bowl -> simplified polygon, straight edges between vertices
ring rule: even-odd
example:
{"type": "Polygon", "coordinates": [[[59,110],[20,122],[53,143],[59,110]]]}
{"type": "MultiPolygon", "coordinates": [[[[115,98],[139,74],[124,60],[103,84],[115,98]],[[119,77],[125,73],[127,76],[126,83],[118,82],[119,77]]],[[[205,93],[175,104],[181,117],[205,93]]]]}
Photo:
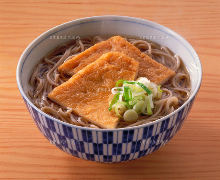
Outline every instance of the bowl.
{"type": "Polygon", "coordinates": [[[33,41],[25,50],[21,56],[18,64],[16,77],[19,90],[29,111],[41,133],[53,144],[65,152],[72,155],[83,159],[100,162],[119,162],[133,160],[149,154],[155,151],[165,144],[179,131],[191,108],[201,83],[202,75],[202,70],[200,61],[195,51],[187,41],[175,32],[159,24],[146,20],[137,18],[120,16],[98,16],[79,19],[68,22],[55,27],[42,34],[33,41]],[[191,79],[192,91],[188,100],[179,108],[172,113],[162,118],[150,123],[133,127],[114,129],[97,129],[77,126],[63,122],[46,114],[36,107],[27,96],[28,83],[32,70],[42,57],[57,46],[67,41],[71,38],[75,38],[88,35],[121,35],[136,36],[145,39],[149,39],[169,48],[181,57],[189,72],[191,79]]]}

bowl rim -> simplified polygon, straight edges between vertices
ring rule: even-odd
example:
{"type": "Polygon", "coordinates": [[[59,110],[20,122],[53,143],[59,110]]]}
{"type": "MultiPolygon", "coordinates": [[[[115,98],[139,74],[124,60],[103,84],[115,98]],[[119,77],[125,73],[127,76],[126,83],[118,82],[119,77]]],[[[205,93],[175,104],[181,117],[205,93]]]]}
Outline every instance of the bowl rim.
{"type": "Polygon", "coordinates": [[[143,128],[155,124],[162,122],[164,120],[169,118],[180,111],[195,98],[200,88],[202,79],[202,66],[199,57],[194,49],[188,41],[186,40],[180,35],[174,31],[164,26],[152,21],[140,18],[126,16],[110,15],[102,15],[104,16],[99,16],[85,17],[69,21],[53,27],[42,33],[33,40],[25,49],[21,55],[18,62],[16,72],[16,79],[18,88],[22,96],[27,103],[38,112],[43,115],[52,120],[72,128],[77,128],[85,130],[94,131],[119,131],[135,129],[143,128]],[[182,105],[177,109],[171,113],[163,117],[152,122],[135,126],[129,127],[110,129],[104,129],[85,127],[74,125],[60,120],[47,114],[34,105],[31,101],[26,95],[21,84],[21,76],[22,71],[21,71],[26,58],[30,54],[29,50],[36,44],[37,44],[46,39],[46,38],[42,40],[45,36],[54,34],[59,31],[60,28],[64,27],[66,27],[61,30],[64,30],[70,27],[74,24],[80,23],[81,24],[87,23],[95,20],[104,21],[109,20],[124,21],[136,23],[145,25],[147,24],[159,30],[163,29],[163,32],[173,36],[175,39],[179,40],[184,44],[189,47],[193,55],[192,57],[196,60],[199,67],[198,67],[200,74],[195,89],[190,95],[189,99],[182,105]]]}

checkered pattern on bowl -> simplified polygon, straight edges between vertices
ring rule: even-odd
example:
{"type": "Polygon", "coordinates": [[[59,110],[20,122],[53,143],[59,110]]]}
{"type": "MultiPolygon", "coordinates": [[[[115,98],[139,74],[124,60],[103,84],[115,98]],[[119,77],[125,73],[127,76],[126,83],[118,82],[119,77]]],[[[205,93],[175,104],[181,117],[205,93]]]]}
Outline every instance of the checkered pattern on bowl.
{"type": "Polygon", "coordinates": [[[45,116],[39,112],[26,101],[24,100],[30,113],[34,120],[37,126],[42,133],[51,143],[55,145],[60,149],[74,156],[82,158],[88,160],[102,162],[118,162],[136,159],[146,155],[158,149],[170,140],[176,133],[179,130],[191,107],[194,99],[192,99],[190,103],[189,103],[177,113],[172,116],[161,121],[155,122],[151,124],[134,128],[110,130],[100,130],[89,128],[72,127],[67,124],[60,122],[55,121],[45,116]]]}

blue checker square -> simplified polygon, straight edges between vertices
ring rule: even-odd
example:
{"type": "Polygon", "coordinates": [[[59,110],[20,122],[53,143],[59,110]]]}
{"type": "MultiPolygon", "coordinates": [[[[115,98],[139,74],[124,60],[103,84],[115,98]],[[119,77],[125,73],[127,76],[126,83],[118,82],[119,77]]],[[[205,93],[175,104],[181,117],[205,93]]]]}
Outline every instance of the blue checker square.
{"type": "Polygon", "coordinates": [[[109,131],[108,134],[108,144],[112,144],[113,142],[113,132],[109,131]]]}
{"type": "Polygon", "coordinates": [[[94,161],[95,159],[94,155],[92,154],[90,154],[90,160],[94,161]]]}
{"type": "Polygon", "coordinates": [[[149,127],[148,126],[144,128],[143,129],[143,138],[146,139],[147,138],[148,130],[149,127]]]}
{"type": "Polygon", "coordinates": [[[56,132],[55,125],[54,127],[54,122],[50,119],[46,117],[47,118],[45,118],[49,129],[53,131],[54,132],[56,132]]]}
{"type": "Polygon", "coordinates": [[[170,136],[173,129],[173,127],[169,129],[168,129],[165,134],[163,140],[165,143],[167,141],[170,136]]]}
{"type": "Polygon", "coordinates": [[[103,144],[108,144],[108,137],[107,132],[103,132],[102,135],[103,144]]]}
{"type": "Polygon", "coordinates": [[[86,152],[86,157],[89,161],[90,159],[90,154],[87,154],[86,152]]]}
{"type": "Polygon", "coordinates": [[[156,145],[159,135],[154,135],[156,136],[152,136],[151,139],[149,147],[150,148],[156,145]]]}
{"type": "Polygon", "coordinates": [[[76,148],[77,151],[80,152],[81,152],[80,146],[78,141],[76,140],[74,140],[76,148]]]}
{"type": "Polygon", "coordinates": [[[103,155],[103,144],[101,144],[93,143],[94,154],[99,155],[103,155]]]}
{"type": "Polygon", "coordinates": [[[122,154],[121,157],[121,161],[125,161],[129,160],[130,156],[130,154],[122,154]]]}
{"type": "Polygon", "coordinates": [[[140,149],[142,140],[138,140],[140,141],[137,141],[135,149],[135,152],[138,152],[140,149]]]}
{"type": "Polygon", "coordinates": [[[139,151],[140,150],[141,142],[143,140],[138,140],[140,141],[132,142],[131,149],[131,153],[135,153],[139,151]]]}
{"type": "Polygon", "coordinates": [[[123,130],[122,141],[123,143],[127,143],[132,141],[133,139],[134,134],[134,130],[125,130],[124,132],[123,130]]]}
{"type": "Polygon", "coordinates": [[[97,148],[98,144],[94,143],[93,143],[94,154],[98,155],[98,146],[97,148]]]}
{"type": "Polygon", "coordinates": [[[44,130],[45,134],[49,139],[49,140],[53,141],[53,138],[51,134],[49,129],[43,126],[42,126],[44,130]]]}
{"type": "Polygon", "coordinates": [[[160,130],[161,133],[167,129],[170,119],[169,117],[167,120],[166,118],[166,120],[162,122],[160,130]]]}
{"type": "Polygon", "coordinates": [[[94,161],[95,159],[94,155],[90,154],[87,154],[86,152],[86,158],[89,160],[94,161]]]}
{"type": "Polygon", "coordinates": [[[92,143],[93,142],[92,133],[93,132],[89,131],[83,129],[81,132],[82,132],[82,137],[84,142],[92,143]]]}
{"type": "Polygon", "coordinates": [[[67,138],[73,139],[73,135],[72,128],[64,125],[62,125],[64,134],[67,138]]]}
{"type": "Polygon", "coordinates": [[[144,129],[145,132],[143,134],[143,138],[146,139],[147,139],[152,136],[154,125],[152,125],[148,127],[148,130],[147,127],[145,128],[144,129]],[[145,134],[145,135],[144,136],[144,134],[145,134]]]}
{"type": "Polygon", "coordinates": [[[61,145],[67,148],[68,146],[65,136],[64,136],[57,134],[58,137],[61,145]]]}
{"type": "Polygon", "coordinates": [[[113,132],[109,132],[111,131],[107,132],[103,132],[102,134],[103,142],[105,144],[112,144],[113,142],[113,132]]]}
{"type": "Polygon", "coordinates": [[[84,142],[80,141],[79,142],[79,143],[81,151],[79,152],[85,153],[84,142]]]}
{"type": "Polygon", "coordinates": [[[87,137],[88,143],[92,143],[93,142],[92,133],[91,131],[86,131],[87,133],[87,137]]]}
{"type": "Polygon", "coordinates": [[[88,142],[87,131],[85,130],[83,130],[81,131],[82,135],[83,141],[88,142]]]}
{"type": "Polygon", "coordinates": [[[127,141],[128,131],[126,129],[124,132],[123,130],[122,141],[123,143],[127,143],[127,141]]]}
{"type": "Polygon", "coordinates": [[[131,149],[131,153],[134,153],[135,152],[136,142],[132,142],[131,149]]]}
{"type": "Polygon", "coordinates": [[[134,130],[130,130],[129,129],[128,134],[127,142],[132,142],[134,134],[134,130]]]}
{"type": "Polygon", "coordinates": [[[115,155],[120,155],[122,151],[122,144],[120,143],[118,144],[113,144],[113,148],[112,146],[113,149],[112,154],[115,155]]]}
{"type": "Polygon", "coordinates": [[[33,107],[32,109],[35,121],[38,121],[40,124],[40,120],[38,114],[38,113],[33,107]]]}
{"type": "Polygon", "coordinates": [[[104,155],[103,158],[104,162],[111,162],[112,160],[112,156],[110,156],[104,155]]]}

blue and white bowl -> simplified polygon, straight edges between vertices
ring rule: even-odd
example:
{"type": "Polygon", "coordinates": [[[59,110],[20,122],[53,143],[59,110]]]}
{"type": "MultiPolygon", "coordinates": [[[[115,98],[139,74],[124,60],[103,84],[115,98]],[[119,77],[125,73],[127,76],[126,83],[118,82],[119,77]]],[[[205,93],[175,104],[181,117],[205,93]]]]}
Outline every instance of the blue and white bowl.
{"type": "Polygon", "coordinates": [[[21,56],[17,68],[17,81],[18,87],[26,105],[37,126],[43,135],[52,143],[62,150],[72,155],[83,159],[100,162],[118,162],[136,159],[151,153],[165,144],[175,135],[182,125],[192,106],[195,97],[200,87],[202,76],[202,70],[200,61],[197,54],[190,44],[179,35],[166,27],[150,21],[131,17],[113,16],[99,16],[74,20],[55,27],[42,34],[33,41],[26,49],[21,56]],[[192,86],[192,92],[189,99],[179,108],[172,113],[160,119],[150,123],[133,127],[109,130],[103,129],[94,129],[85,127],[81,127],[63,122],[44,113],[35,106],[27,96],[27,91],[29,87],[28,81],[34,67],[44,55],[57,46],[69,40],[70,39],[89,35],[120,35],[137,36],[143,39],[149,39],[168,47],[182,58],[190,74],[192,86]]]}

